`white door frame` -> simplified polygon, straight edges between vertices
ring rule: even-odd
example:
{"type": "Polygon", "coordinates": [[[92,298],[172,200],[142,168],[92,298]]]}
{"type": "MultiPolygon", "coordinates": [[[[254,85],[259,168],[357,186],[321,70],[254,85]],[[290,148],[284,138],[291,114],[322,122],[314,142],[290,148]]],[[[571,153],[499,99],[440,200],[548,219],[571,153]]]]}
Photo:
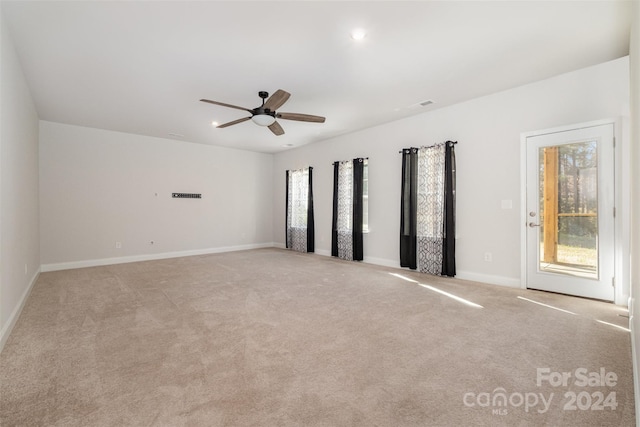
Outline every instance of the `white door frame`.
{"type": "Polygon", "coordinates": [[[615,141],[614,158],[614,204],[616,208],[616,216],[614,220],[615,279],[614,304],[628,306],[629,294],[629,267],[628,260],[630,247],[629,238],[629,188],[628,169],[629,150],[625,141],[627,132],[622,132],[623,127],[627,129],[629,124],[620,119],[606,119],[562,126],[540,130],[521,133],[521,160],[520,164],[521,178],[521,218],[520,222],[521,230],[521,289],[527,289],[527,228],[528,220],[527,213],[526,186],[527,170],[526,166],[527,154],[526,146],[527,138],[531,137],[583,128],[609,124],[613,124],[615,141]]]}

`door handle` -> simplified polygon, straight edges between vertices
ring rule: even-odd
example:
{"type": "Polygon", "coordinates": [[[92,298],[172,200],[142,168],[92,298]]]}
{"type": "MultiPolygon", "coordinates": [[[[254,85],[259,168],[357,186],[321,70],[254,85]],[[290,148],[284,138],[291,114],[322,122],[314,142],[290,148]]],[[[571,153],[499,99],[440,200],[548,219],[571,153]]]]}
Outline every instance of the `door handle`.
{"type": "Polygon", "coordinates": [[[540,225],[541,224],[536,224],[533,222],[531,222],[527,225],[532,228],[535,227],[539,227],[540,225]]]}

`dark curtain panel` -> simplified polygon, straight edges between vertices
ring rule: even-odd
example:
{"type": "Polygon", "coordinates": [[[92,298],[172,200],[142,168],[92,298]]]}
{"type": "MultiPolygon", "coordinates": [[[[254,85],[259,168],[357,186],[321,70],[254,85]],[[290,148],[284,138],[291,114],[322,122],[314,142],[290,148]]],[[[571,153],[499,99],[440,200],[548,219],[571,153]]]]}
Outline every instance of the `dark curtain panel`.
{"type": "Polygon", "coordinates": [[[333,197],[333,203],[332,226],[332,237],[331,252],[332,256],[338,256],[338,216],[338,180],[339,162],[334,162],[334,174],[333,197]]]}
{"type": "Polygon", "coordinates": [[[417,243],[416,233],[417,229],[417,168],[418,150],[415,148],[403,149],[402,164],[401,210],[400,237],[400,263],[401,267],[408,267],[411,269],[417,269],[416,243],[417,243]]]}
{"type": "Polygon", "coordinates": [[[289,170],[287,170],[286,173],[286,186],[285,195],[286,193],[285,202],[285,244],[286,248],[290,248],[289,245],[289,239],[288,235],[289,225],[289,170]]]}
{"type": "Polygon", "coordinates": [[[456,181],[456,168],[454,142],[447,141],[446,145],[445,160],[445,196],[444,219],[443,259],[442,271],[442,275],[453,277],[456,273],[455,252],[455,203],[456,181]]]}
{"type": "Polygon", "coordinates": [[[364,159],[362,158],[353,159],[353,223],[352,227],[353,231],[353,260],[358,261],[363,261],[363,186],[364,164],[364,159]]]}
{"type": "Polygon", "coordinates": [[[309,175],[308,190],[307,220],[307,252],[315,252],[314,231],[315,226],[314,220],[313,197],[312,172],[313,168],[309,166],[309,170],[308,177],[309,175]]]}

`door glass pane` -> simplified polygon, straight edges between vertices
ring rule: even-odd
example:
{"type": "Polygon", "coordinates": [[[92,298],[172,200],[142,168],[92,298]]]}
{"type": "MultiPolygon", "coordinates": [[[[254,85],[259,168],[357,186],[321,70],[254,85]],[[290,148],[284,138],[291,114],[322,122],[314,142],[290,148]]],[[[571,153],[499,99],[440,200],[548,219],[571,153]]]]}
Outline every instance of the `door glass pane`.
{"type": "Polygon", "coordinates": [[[540,246],[539,269],[543,271],[574,275],[587,278],[598,279],[598,233],[597,144],[595,140],[562,145],[539,148],[539,173],[540,199],[539,203],[540,221],[540,246]]]}

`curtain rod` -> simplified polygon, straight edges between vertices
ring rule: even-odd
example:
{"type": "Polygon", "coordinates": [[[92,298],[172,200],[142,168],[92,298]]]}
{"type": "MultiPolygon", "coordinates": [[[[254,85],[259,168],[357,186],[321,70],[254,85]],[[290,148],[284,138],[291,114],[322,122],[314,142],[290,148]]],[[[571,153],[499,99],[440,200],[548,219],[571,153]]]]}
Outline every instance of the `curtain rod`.
{"type": "MultiPolygon", "coordinates": [[[[450,143],[454,145],[455,145],[459,142],[455,141],[447,141],[443,143],[434,144],[429,146],[420,147],[423,148],[429,148],[434,147],[438,145],[450,143]]],[[[397,153],[403,153],[404,149],[402,150],[401,150],[397,153]]],[[[412,147],[410,148],[415,148],[413,147],[412,147]]]]}
{"type": "MultiPolygon", "coordinates": [[[[367,160],[370,158],[366,157],[358,157],[355,159],[360,159],[367,160]]],[[[334,165],[336,163],[343,162],[341,161],[335,161],[331,164],[334,165]]],[[[350,160],[345,160],[348,161],[350,160]]]]}

